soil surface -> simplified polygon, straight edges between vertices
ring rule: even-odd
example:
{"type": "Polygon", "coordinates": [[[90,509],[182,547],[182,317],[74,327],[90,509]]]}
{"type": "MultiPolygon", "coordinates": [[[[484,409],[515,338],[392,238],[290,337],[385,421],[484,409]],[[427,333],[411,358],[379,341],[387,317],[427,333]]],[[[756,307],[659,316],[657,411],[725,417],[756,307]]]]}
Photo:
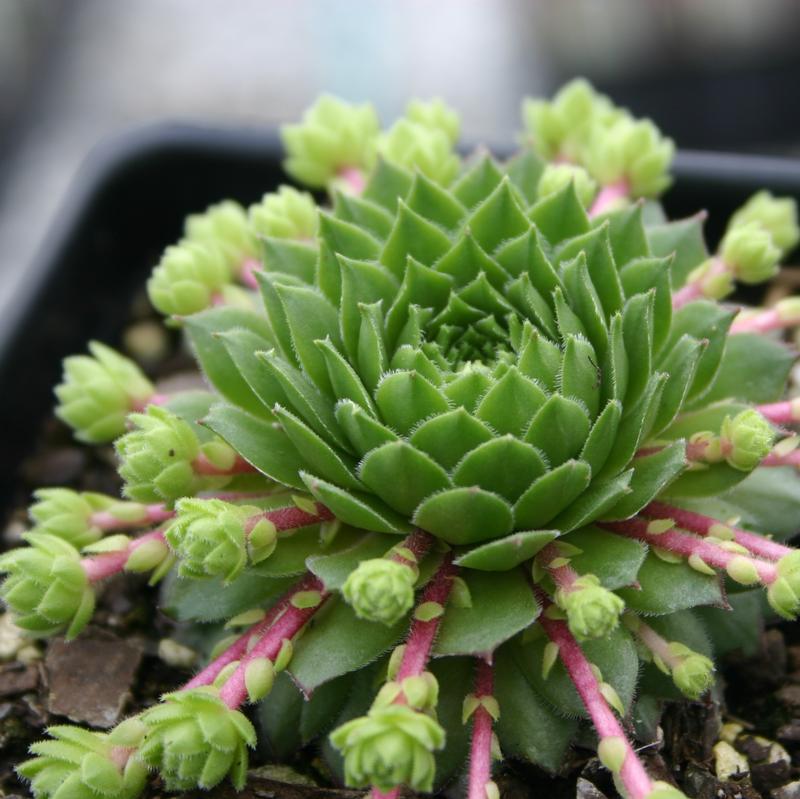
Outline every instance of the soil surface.
{"type": "MultiPolygon", "coordinates": [[[[175,625],[156,610],[157,594],[143,579],[129,576],[111,579],[104,585],[93,624],[69,646],[59,639],[36,643],[20,637],[7,615],[0,615],[0,798],[29,796],[14,774],[14,766],[25,758],[28,745],[39,738],[47,725],[71,721],[107,730],[126,715],[155,703],[159,695],[183,683],[191,673],[192,652],[172,643],[175,625]]],[[[641,751],[653,776],[677,782],[689,796],[698,799],[800,799],[800,628],[783,624],[764,633],[761,652],[753,658],[729,657],[721,665],[719,677],[724,688],[725,708],[706,702],[668,704],[660,726],[660,740],[641,751]]],[[[111,448],[90,449],[77,446],[60,422],[47,420],[33,454],[22,466],[16,496],[0,540],[0,549],[18,545],[27,525],[26,512],[31,492],[37,487],[59,485],[114,494],[119,490],[111,448]]],[[[503,799],[616,799],[617,795],[609,776],[589,750],[573,749],[558,777],[519,763],[505,763],[496,776],[503,799]]],[[[336,788],[327,780],[312,748],[298,751],[290,763],[275,767],[254,756],[247,788],[238,795],[228,784],[211,792],[197,791],[183,796],[213,799],[347,799],[363,794],[336,788]]],[[[163,333],[145,317],[133,312],[134,322],[125,339],[128,349],[147,364],[153,376],[173,375],[191,364],[174,335],[163,333]]],[[[156,782],[146,795],[150,799],[167,795],[156,782]]],[[[455,784],[444,795],[463,796],[463,786],[455,784]]]]}

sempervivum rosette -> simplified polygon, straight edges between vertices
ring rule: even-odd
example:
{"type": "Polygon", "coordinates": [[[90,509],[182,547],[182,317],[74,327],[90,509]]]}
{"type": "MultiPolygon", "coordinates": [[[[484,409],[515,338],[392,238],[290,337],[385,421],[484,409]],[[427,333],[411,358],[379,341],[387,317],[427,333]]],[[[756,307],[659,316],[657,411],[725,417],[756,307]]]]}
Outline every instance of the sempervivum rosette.
{"type": "MultiPolygon", "coordinates": [[[[733,218],[716,253],[706,251],[699,217],[670,223],[655,196],[667,186],[673,146],[649,121],[638,121],[579,81],[552,101],[526,105],[527,147],[506,163],[480,153],[463,162],[453,147],[459,121],[441,102],[411,104],[406,117],[382,134],[371,109],[325,98],[285,135],[291,174],[332,194],[331,206],[316,208],[310,196],[283,188],[248,211],[225,212],[240,241],[231,275],[255,295],[232,304],[216,286],[213,306],[179,319],[214,392],[188,401],[160,397],[117,444],[128,496],[142,503],[136,516],[166,524],[150,534],[158,575],[179,564],[164,601],[177,616],[247,628],[217,645],[211,664],[144,718],[176,722],[132,748],[175,787],[208,786],[230,773],[241,783],[247,734],[230,721],[244,702],[263,700],[260,724],[280,756],[328,732],[324,756],[345,783],[387,794],[402,785],[428,792],[456,774],[468,758],[468,799],[496,799],[492,758],[521,758],[554,770],[588,718],[598,734],[598,756],[628,799],[681,798],[681,790],[647,775],[619,718],[656,719],[661,700],[704,695],[713,684],[713,655],[756,634],[743,622],[737,641],[722,633],[722,612],[759,615],[760,588],[775,611],[790,619],[800,610],[799,556],[782,542],[800,505],[796,442],[783,428],[800,420],[800,402],[781,399],[793,355],[764,332],[797,323],[795,303],[744,315],[717,302],[741,282],[765,280],[798,237],[793,205],[761,193],[733,218]],[[190,720],[196,695],[214,707],[190,720]]],[[[224,248],[229,236],[218,207],[192,219],[207,248],[224,248]]],[[[99,534],[124,522],[100,509],[87,517],[99,534]]],[[[126,539],[124,555],[98,555],[129,569],[137,544],[126,539]]],[[[110,574],[91,557],[78,561],[87,575],[110,574]]],[[[170,273],[161,269],[159,291],[175,294],[170,273]]]]}

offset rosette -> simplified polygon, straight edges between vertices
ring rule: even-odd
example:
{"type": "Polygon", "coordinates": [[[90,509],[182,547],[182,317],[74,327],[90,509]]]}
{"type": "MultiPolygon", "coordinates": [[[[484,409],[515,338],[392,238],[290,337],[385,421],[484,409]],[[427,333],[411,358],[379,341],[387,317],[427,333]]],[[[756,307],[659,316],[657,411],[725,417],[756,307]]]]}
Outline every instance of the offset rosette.
{"type": "Polygon", "coordinates": [[[239,791],[244,787],[248,761],[247,749],[255,746],[257,736],[250,722],[240,711],[229,708],[219,697],[215,688],[198,688],[165,695],[161,704],[145,712],[141,718],[147,730],[138,755],[145,764],[159,772],[169,790],[189,790],[196,787],[210,789],[228,776],[239,791]]]}
{"type": "Polygon", "coordinates": [[[77,551],[71,544],[57,537],[44,533],[27,533],[24,537],[29,547],[11,550],[0,557],[0,572],[8,575],[0,587],[0,594],[14,614],[16,625],[37,635],[49,635],[64,630],[68,638],[74,638],[88,621],[94,611],[95,597],[77,551]]]}
{"type": "Polygon", "coordinates": [[[415,790],[427,792],[432,790],[435,771],[434,752],[444,746],[445,732],[435,719],[406,705],[391,704],[374,708],[365,716],[354,719],[339,727],[331,736],[332,744],[344,754],[344,764],[347,784],[353,787],[368,787],[372,784],[382,791],[389,791],[399,785],[406,785],[415,790]]]}
{"type": "Polygon", "coordinates": [[[99,342],[90,342],[89,349],[91,354],[70,356],[63,361],[63,382],[55,388],[55,392],[59,403],[56,409],[56,415],[73,429],[78,439],[87,443],[105,443],[124,433],[126,416],[133,410],[142,408],[154,393],[154,387],[134,362],[99,342]]]}
{"type": "Polygon", "coordinates": [[[50,727],[47,731],[52,739],[32,744],[30,751],[35,757],[19,765],[16,771],[30,782],[31,789],[36,799],[136,799],[144,789],[146,780],[146,767],[135,757],[130,757],[127,748],[115,745],[114,735],[87,731],[75,726],[62,725],[50,727]]]}

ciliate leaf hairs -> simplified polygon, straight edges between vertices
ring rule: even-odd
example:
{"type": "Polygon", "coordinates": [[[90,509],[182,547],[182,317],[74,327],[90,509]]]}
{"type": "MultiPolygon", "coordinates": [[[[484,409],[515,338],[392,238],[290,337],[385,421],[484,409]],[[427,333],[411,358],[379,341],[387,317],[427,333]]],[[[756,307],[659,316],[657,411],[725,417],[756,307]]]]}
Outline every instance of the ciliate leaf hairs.
{"type": "Polygon", "coordinates": [[[205,668],[160,703],[103,735],[57,726],[19,769],[37,797],[135,796],[153,769],[170,789],[210,788],[226,777],[241,788],[258,729],[280,757],[316,740],[333,776],[350,786],[393,797],[401,786],[431,792],[463,775],[468,799],[496,799],[493,770],[502,758],[525,760],[556,772],[568,747],[594,729],[599,757],[626,799],[680,799],[681,786],[652,780],[633,749],[631,718],[648,717],[638,734],[654,736],[662,701],[714,694],[714,656],[756,641],[764,609],[792,620],[800,610],[800,555],[782,542],[796,531],[800,503],[798,401],[785,396],[793,356],[778,332],[800,322],[800,303],[790,298],[769,309],[743,309],[721,302],[736,286],[772,277],[799,237],[795,203],[761,191],[733,216],[716,251],[707,250],[700,216],[670,222],[657,198],[670,183],[671,140],[578,80],[549,100],[525,101],[520,152],[505,162],[481,151],[463,160],[456,149],[459,117],[441,101],[412,102],[404,117],[382,132],[374,109],[324,97],[283,134],[289,176],[330,196],[322,206],[305,190],[284,185],[247,210],[230,199],[188,218],[182,240],[168,248],[147,284],[153,304],[186,334],[209,391],[160,394],[134,364],[100,344],[66,362],[58,413],[86,443],[114,442],[125,487],[121,498],[53,489],[37,492],[27,546],[4,554],[2,595],[24,630],[77,635],[93,613],[95,584],[124,569],[163,579],[162,609],[185,623],[225,622],[228,629],[205,668]]]}

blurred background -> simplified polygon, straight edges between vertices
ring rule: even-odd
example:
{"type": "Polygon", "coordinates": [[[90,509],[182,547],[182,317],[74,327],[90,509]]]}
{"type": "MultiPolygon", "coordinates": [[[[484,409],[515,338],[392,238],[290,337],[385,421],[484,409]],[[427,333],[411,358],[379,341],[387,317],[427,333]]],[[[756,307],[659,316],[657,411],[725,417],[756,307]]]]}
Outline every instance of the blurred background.
{"type": "Polygon", "coordinates": [[[0,307],[10,295],[50,224],[78,166],[97,142],[123,130],[165,119],[215,125],[261,127],[295,119],[321,90],[353,100],[372,100],[386,120],[401,112],[409,96],[442,96],[462,112],[465,141],[511,144],[518,126],[519,99],[525,94],[548,94],[569,78],[580,73],[639,115],[650,115],[681,147],[787,153],[799,150],[800,8],[795,0],[540,0],[201,0],[0,0],[0,307]]]}

